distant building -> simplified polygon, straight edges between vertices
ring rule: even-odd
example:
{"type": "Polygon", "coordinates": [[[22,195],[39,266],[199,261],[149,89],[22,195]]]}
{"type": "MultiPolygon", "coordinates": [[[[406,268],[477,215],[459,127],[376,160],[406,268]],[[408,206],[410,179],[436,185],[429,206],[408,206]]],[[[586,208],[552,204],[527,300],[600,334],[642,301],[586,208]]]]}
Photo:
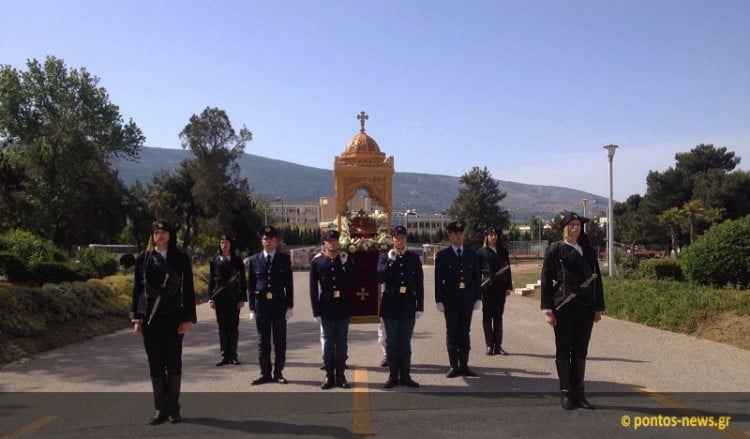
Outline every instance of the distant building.
{"type": "Polygon", "coordinates": [[[282,201],[273,201],[268,206],[269,212],[275,220],[273,225],[284,227],[296,227],[301,229],[306,228],[318,228],[320,221],[320,213],[318,205],[311,203],[286,203],[282,201]]]}

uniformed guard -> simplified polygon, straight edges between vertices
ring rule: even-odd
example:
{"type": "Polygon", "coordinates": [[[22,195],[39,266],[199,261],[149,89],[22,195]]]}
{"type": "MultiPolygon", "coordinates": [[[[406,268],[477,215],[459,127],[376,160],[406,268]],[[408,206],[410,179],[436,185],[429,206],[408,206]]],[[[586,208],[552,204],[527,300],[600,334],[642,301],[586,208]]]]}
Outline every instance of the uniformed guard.
{"type": "Polygon", "coordinates": [[[420,318],[424,310],[424,278],[420,257],[415,253],[407,250],[407,232],[404,226],[399,225],[393,227],[391,231],[393,247],[388,253],[380,256],[377,270],[378,281],[384,284],[383,293],[380,309],[380,315],[386,334],[386,356],[389,369],[389,377],[383,388],[391,388],[400,383],[410,387],[419,387],[418,383],[412,380],[410,375],[411,359],[411,341],[416,319],[420,318]]]}
{"type": "Polygon", "coordinates": [[[348,352],[347,344],[349,321],[352,311],[354,290],[356,285],[356,270],[353,262],[346,252],[340,251],[339,240],[340,233],[335,230],[327,230],[323,236],[324,251],[313,256],[311,264],[309,281],[311,306],[314,318],[317,322],[321,323],[323,331],[323,358],[326,374],[320,389],[330,389],[336,385],[348,389],[349,385],[345,377],[345,369],[348,352]]]}
{"type": "Polygon", "coordinates": [[[237,352],[239,317],[241,308],[243,308],[247,299],[245,266],[241,258],[235,254],[232,248],[232,237],[227,233],[219,235],[219,250],[217,254],[210,262],[209,286],[208,287],[210,307],[215,310],[219,332],[221,359],[215,366],[223,366],[227,364],[240,365],[237,352]]]}
{"type": "Polygon", "coordinates": [[[477,376],[474,372],[469,369],[468,364],[470,345],[470,332],[472,313],[481,307],[480,269],[478,260],[475,252],[468,248],[464,247],[464,223],[460,221],[453,221],[446,226],[451,246],[436,253],[435,261],[435,296],[437,309],[444,314],[446,325],[446,343],[450,365],[446,377],[451,378],[461,375],[469,377],[477,376]]]}
{"type": "Polygon", "coordinates": [[[248,292],[250,308],[250,319],[255,320],[259,336],[259,361],[262,375],[250,384],[257,385],[275,381],[282,384],[288,383],[282,372],[285,366],[286,354],[287,321],[293,315],[293,275],[290,255],[277,251],[279,230],[272,226],[263,226],[260,234],[263,250],[248,259],[248,292]],[[272,375],[270,355],[271,351],[271,336],[275,355],[272,375]]]}
{"type": "Polygon", "coordinates": [[[562,218],[563,239],[549,247],[545,255],[541,276],[541,308],[544,314],[545,321],[553,327],[555,336],[556,362],[561,394],[561,405],[563,409],[570,410],[580,407],[593,410],[593,405],[586,400],[584,390],[585,369],[589,343],[594,323],[600,321],[601,315],[605,308],[602,281],[596,252],[581,228],[588,219],[572,212],[567,214],[562,218]]]}
{"type": "Polygon", "coordinates": [[[162,424],[169,419],[173,423],[181,422],[179,399],[180,394],[182,363],[181,357],[184,334],[190,331],[196,320],[196,307],[191,263],[189,257],[176,247],[176,228],[164,219],[153,223],[152,232],[147,249],[136,257],[130,317],[134,325],[135,333],[142,334],[148,359],[156,412],[148,422],[152,425],[162,424]]]}
{"type": "Polygon", "coordinates": [[[482,279],[482,311],[483,317],[482,321],[486,346],[486,355],[508,355],[502,346],[503,336],[503,315],[506,298],[513,290],[509,255],[507,249],[498,242],[499,235],[496,226],[490,226],[486,231],[483,246],[477,253],[480,263],[482,279]]]}

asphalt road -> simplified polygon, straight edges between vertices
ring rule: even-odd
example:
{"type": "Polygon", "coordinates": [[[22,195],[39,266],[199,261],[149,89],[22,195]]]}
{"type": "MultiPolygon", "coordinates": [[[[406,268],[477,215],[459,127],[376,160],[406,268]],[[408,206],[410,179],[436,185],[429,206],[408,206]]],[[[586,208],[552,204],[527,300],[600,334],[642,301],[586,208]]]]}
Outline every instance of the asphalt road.
{"type": "Polygon", "coordinates": [[[143,424],[153,411],[147,365],[141,339],[128,330],[58,349],[0,370],[0,437],[142,437],[146,436],[233,437],[251,433],[265,437],[315,436],[320,437],[572,437],[584,434],[614,437],[750,437],[750,351],[605,317],[594,327],[587,370],[587,391],[598,410],[565,412],[559,406],[552,331],[543,321],[537,300],[512,295],[506,304],[504,346],[510,356],[485,356],[480,311],[473,314],[471,367],[480,377],[448,379],[443,317],[434,307],[432,268],[425,267],[427,297],[425,315],[417,321],[413,342],[412,377],[423,386],[415,390],[398,387],[389,391],[381,389],[388,372],[378,366],[382,355],[377,342],[375,323],[350,326],[348,378],[355,388],[323,391],[318,387],[322,379],[319,329],[310,312],[306,272],[295,273],[295,314],[289,322],[286,375],[291,384],[248,385],[258,374],[256,329],[244,310],[241,325],[239,352],[243,365],[218,367],[218,335],[213,311],[205,304],[198,307],[199,322],[185,338],[183,358],[183,424],[152,427],[143,424]]]}

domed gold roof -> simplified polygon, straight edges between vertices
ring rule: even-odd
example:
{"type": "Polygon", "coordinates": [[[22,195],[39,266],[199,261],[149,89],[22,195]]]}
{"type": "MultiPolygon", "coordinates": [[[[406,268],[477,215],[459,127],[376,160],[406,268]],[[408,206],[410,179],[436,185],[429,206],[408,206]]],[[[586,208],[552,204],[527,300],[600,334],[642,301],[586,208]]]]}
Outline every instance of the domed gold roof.
{"type": "Polygon", "coordinates": [[[385,154],[381,152],[376,141],[365,133],[365,122],[368,118],[368,117],[363,110],[357,117],[360,121],[361,127],[360,132],[352,138],[342,154],[341,155],[342,158],[351,158],[367,156],[385,157],[385,154]]]}

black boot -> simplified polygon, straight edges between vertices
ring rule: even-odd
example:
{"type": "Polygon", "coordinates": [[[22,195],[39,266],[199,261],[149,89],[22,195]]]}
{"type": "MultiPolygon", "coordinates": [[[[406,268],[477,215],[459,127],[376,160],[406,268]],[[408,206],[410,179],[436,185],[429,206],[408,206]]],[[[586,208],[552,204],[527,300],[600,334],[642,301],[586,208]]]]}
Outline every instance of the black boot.
{"type": "Polygon", "coordinates": [[[337,360],[336,363],[336,383],[339,387],[344,388],[349,388],[350,386],[345,376],[346,363],[345,360],[337,360]]]}
{"type": "Polygon", "coordinates": [[[166,379],[162,376],[160,377],[151,377],[155,409],[155,413],[148,423],[150,425],[160,425],[168,420],[166,379]]]}
{"type": "Polygon", "coordinates": [[[333,361],[325,360],[324,365],[326,371],[326,375],[324,380],[320,387],[325,390],[333,388],[335,386],[334,365],[333,361]]]}
{"type": "Polygon", "coordinates": [[[566,410],[573,410],[578,407],[573,398],[571,391],[571,363],[568,361],[560,360],[556,360],[556,366],[560,383],[561,399],[561,407],[566,410]]]}
{"type": "Polygon", "coordinates": [[[463,376],[470,377],[476,377],[477,375],[468,367],[469,349],[460,351],[460,367],[459,371],[463,376]]]}
{"type": "Polygon", "coordinates": [[[388,358],[388,357],[384,355],[383,358],[380,363],[380,367],[389,367],[388,358]]]}
{"type": "Polygon", "coordinates": [[[167,395],[168,413],[171,423],[180,423],[182,420],[180,413],[179,399],[181,390],[181,375],[178,374],[174,375],[170,375],[167,380],[167,395]]]}
{"type": "Polygon", "coordinates": [[[236,333],[230,336],[228,340],[228,344],[230,351],[229,362],[235,365],[239,365],[242,363],[238,359],[238,355],[237,351],[238,345],[238,334],[236,333]]]}
{"type": "Polygon", "coordinates": [[[399,359],[400,375],[400,383],[409,387],[415,388],[420,387],[418,383],[412,380],[410,374],[411,358],[409,357],[399,359]]]}
{"type": "Polygon", "coordinates": [[[571,377],[572,381],[573,397],[578,406],[585,409],[592,410],[596,408],[585,399],[584,384],[586,361],[585,359],[574,359],[572,362],[572,370],[571,377]]]}
{"type": "Polygon", "coordinates": [[[449,347],[448,352],[450,367],[449,371],[445,374],[447,378],[452,378],[456,377],[460,375],[458,363],[458,359],[459,355],[457,350],[450,348],[449,347]]]}
{"type": "Polygon", "coordinates": [[[260,355],[259,360],[261,371],[261,376],[253,381],[252,380],[251,385],[258,385],[273,382],[271,375],[271,369],[270,354],[266,355],[260,355]]]}
{"type": "Polygon", "coordinates": [[[399,372],[397,359],[393,357],[387,357],[387,363],[389,370],[389,375],[388,379],[383,386],[386,389],[392,388],[398,385],[399,381],[398,376],[399,372]]]}

